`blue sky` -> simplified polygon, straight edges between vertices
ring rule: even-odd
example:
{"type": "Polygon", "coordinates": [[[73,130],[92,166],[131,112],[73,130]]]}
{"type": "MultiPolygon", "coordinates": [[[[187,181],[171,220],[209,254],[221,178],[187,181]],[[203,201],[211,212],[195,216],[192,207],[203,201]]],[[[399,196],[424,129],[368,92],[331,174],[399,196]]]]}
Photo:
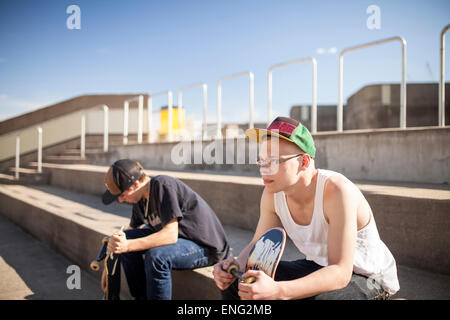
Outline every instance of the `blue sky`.
{"type": "MultiPolygon", "coordinates": [[[[257,120],[266,121],[267,95],[267,69],[274,64],[310,56],[316,57],[318,65],[318,104],[337,104],[338,54],[343,48],[394,36],[403,36],[407,42],[407,82],[437,82],[439,77],[439,37],[441,29],[450,22],[450,1],[363,0],[353,1],[252,1],[245,0],[213,1],[98,1],[1,0],[0,6],[0,121],[29,111],[83,94],[131,93],[173,90],[175,104],[177,88],[204,81],[208,86],[208,120],[215,121],[217,82],[220,77],[240,72],[251,71],[255,74],[255,105],[257,120]],[[74,4],[81,8],[81,30],[70,30],[66,27],[67,7],[74,4]],[[369,16],[366,12],[368,5],[378,5],[381,13],[381,29],[369,30],[365,24],[369,16]]],[[[400,82],[400,43],[391,43],[351,53],[345,56],[344,97],[348,97],[366,84],[400,82]]],[[[292,104],[311,104],[311,68],[308,63],[274,71],[273,109],[276,114],[287,115],[292,104]]],[[[223,82],[223,121],[248,122],[248,80],[244,78],[223,82]]],[[[201,120],[201,89],[187,90],[183,95],[188,116],[201,120]]],[[[166,104],[166,98],[155,98],[154,107],[166,104]]],[[[445,64],[450,65],[449,52],[445,64]]]]}

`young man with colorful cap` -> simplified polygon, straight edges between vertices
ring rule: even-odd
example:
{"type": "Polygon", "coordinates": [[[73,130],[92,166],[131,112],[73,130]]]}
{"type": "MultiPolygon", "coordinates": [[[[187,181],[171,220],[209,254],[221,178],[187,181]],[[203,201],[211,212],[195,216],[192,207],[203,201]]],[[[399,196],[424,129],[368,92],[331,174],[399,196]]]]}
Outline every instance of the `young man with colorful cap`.
{"type": "MultiPolygon", "coordinates": [[[[105,177],[105,184],[107,189],[102,198],[104,204],[109,204],[116,200],[132,204],[132,214],[129,226],[125,231],[116,233],[111,236],[108,245],[108,250],[113,253],[121,254],[121,260],[128,283],[131,295],[137,299],[172,299],[171,269],[191,269],[211,265],[228,256],[229,247],[223,227],[212,209],[199,195],[181,181],[170,176],[160,175],[151,178],[146,175],[142,167],[138,162],[126,158],[115,162],[109,169],[105,177]]],[[[106,276],[104,272],[102,279],[102,289],[104,289],[106,276]]]]}
{"type": "Polygon", "coordinates": [[[253,239],[237,258],[231,257],[216,264],[213,273],[216,284],[226,299],[385,299],[399,290],[395,260],[387,247],[380,239],[371,208],[361,192],[350,180],[336,172],[315,168],[314,160],[316,151],[313,139],[307,128],[293,118],[277,117],[267,129],[250,129],[245,132],[248,138],[261,144],[260,158],[258,162],[265,187],[261,200],[259,221],[253,239]],[[236,264],[244,271],[249,251],[260,236],[270,228],[283,226],[287,234],[306,259],[294,261],[280,261],[274,280],[260,271],[248,270],[243,277],[256,276],[256,280],[253,284],[238,283],[234,277],[225,271],[232,262],[236,264]]]}

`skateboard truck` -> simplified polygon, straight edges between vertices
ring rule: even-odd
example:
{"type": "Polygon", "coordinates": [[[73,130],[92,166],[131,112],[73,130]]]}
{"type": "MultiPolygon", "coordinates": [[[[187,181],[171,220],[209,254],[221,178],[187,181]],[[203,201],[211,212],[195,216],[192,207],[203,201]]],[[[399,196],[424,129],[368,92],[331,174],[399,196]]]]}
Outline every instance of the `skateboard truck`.
{"type": "Polygon", "coordinates": [[[252,283],[256,281],[256,278],[252,276],[247,278],[243,278],[243,272],[239,271],[239,269],[237,265],[234,264],[228,267],[227,272],[231,274],[237,278],[241,281],[246,283],[248,284],[252,283]]]}
{"type": "Polygon", "coordinates": [[[102,246],[96,259],[91,262],[90,267],[93,271],[97,271],[100,270],[100,263],[107,255],[107,251],[108,237],[104,237],[102,240],[102,246]]]}

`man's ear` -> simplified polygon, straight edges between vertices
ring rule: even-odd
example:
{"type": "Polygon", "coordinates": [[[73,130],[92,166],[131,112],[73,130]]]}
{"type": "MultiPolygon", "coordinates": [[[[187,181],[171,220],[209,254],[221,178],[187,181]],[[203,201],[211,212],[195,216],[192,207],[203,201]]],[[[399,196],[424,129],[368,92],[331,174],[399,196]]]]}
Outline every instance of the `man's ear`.
{"type": "Polygon", "coordinates": [[[305,155],[301,157],[302,165],[302,167],[307,168],[309,167],[311,160],[310,156],[307,154],[305,154],[305,155]]]}

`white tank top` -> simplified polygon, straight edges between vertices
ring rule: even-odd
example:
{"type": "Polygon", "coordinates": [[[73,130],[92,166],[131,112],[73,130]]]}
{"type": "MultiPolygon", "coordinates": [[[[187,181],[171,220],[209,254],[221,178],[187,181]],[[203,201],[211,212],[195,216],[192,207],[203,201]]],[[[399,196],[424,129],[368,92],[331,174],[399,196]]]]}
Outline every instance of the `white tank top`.
{"type": "MultiPolygon", "coordinates": [[[[314,204],[314,209],[311,223],[305,226],[296,224],[289,211],[285,195],[283,191],[274,194],[274,200],[275,210],[281,221],[288,235],[299,250],[305,255],[307,260],[311,260],[322,266],[328,266],[327,240],[328,236],[328,225],[323,212],[323,193],[326,180],[331,176],[339,173],[328,170],[318,169],[318,173],[314,204]]],[[[362,229],[357,232],[356,246],[354,257],[354,272],[375,280],[388,292],[392,295],[399,290],[396,265],[395,260],[390,251],[382,241],[379,236],[373,215],[371,214],[369,223],[362,229]]]]}

